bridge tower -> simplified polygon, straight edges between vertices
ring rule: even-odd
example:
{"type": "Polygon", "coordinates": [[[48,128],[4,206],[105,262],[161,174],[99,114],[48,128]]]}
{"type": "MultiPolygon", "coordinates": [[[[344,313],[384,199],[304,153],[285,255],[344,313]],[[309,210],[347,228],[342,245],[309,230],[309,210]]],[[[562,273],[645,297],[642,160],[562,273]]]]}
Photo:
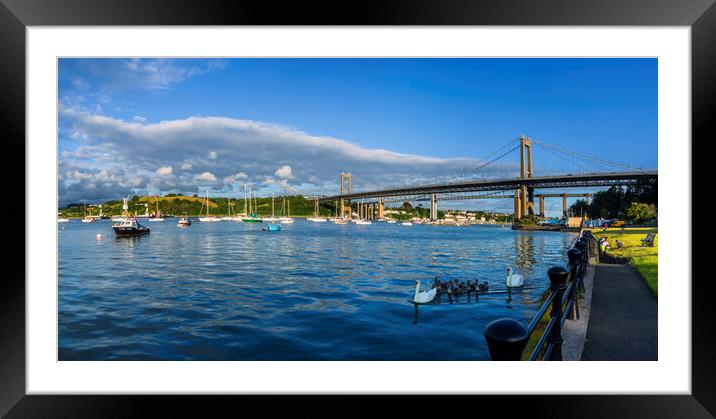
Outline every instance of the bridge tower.
{"type": "MultiPolygon", "coordinates": [[[[340,194],[343,195],[346,193],[350,194],[352,190],[351,185],[351,174],[340,172],[341,181],[340,190],[340,194]]],[[[340,199],[340,213],[339,217],[344,218],[347,212],[347,217],[350,218],[351,216],[351,207],[350,200],[348,200],[348,204],[346,207],[345,201],[342,196],[340,199]]]]}
{"type": "MultiPolygon", "coordinates": [[[[532,178],[534,174],[532,157],[533,143],[531,139],[526,137],[524,135],[520,137],[520,179],[532,178]]],[[[520,217],[530,215],[534,215],[534,188],[529,188],[523,184],[520,188],[520,198],[521,204],[520,213],[520,217]]]]}
{"type": "Polygon", "coordinates": [[[438,217],[437,195],[435,194],[431,194],[430,197],[430,221],[437,221],[438,217]]]}

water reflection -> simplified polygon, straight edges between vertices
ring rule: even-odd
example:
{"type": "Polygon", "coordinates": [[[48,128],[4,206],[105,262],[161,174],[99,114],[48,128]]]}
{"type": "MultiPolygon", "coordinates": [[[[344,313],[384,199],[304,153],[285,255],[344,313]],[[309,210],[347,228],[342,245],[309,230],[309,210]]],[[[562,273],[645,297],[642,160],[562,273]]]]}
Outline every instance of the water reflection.
{"type": "Polygon", "coordinates": [[[416,226],[409,229],[389,224],[376,224],[359,229],[351,225],[314,224],[300,220],[274,234],[267,234],[251,223],[198,223],[179,229],[174,222],[154,223],[150,235],[111,241],[110,223],[70,224],[59,230],[59,321],[60,359],[189,359],[204,360],[299,359],[487,359],[481,327],[494,318],[507,315],[527,320],[536,309],[538,297],[547,286],[546,268],[562,261],[571,242],[568,236],[552,233],[527,233],[482,226],[457,229],[416,226]],[[411,299],[416,278],[428,282],[436,276],[448,280],[488,282],[489,293],[441,296],[437,303],[415,308],[411,299]],[[524,271],[530,281],[522,290],[505,290],[505,264],[510,264],[524,271]],[[101,231],[108,245],[98,246],[95,234],[101,231]]]}

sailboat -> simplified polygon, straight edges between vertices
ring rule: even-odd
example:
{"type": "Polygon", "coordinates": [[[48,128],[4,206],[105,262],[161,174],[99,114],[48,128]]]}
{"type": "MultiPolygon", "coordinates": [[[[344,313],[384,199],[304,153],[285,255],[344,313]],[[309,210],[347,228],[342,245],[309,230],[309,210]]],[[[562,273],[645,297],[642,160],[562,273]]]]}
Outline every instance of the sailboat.
{"type": "Polygon", "coordinates": [[[162,222],[165,220],[161,215],[158,204],[158,196],[155,196],[156,210],[154,216],[149,218],[149,221],[156,222],[162,222]]]}
{"type": "MultiPolygon", "coordinates": [[[[221,221],[221,219],[215,216],[211,216],[209,213],[209,205],[208,190],[207,188],[205,201],[206,209],[206,217],[199,217],[200,222],[214,222],[221,221]]],[[[200,210],[200,215],[201,213],[201,208],[200,210]]]]}
{"type": "Polygon", "coordinates": [[[228,198],[228,212],[229,210],[228,216],[224,217],[221,217],[221,220],[226,221],[241,221],[239,217],[234,214],[233,213],[232,209],[233,203],[231,202],[231,198],[228,198]]]}
{"type": "MultiPolygon", "coordinates": [[[[258,223],[263,222],[263,220],[255,214],[256,206],[254,202],[254,207],[252,212],[251,199],[251,190],[249,190],[248,195],[248,209],[246,209],[247,213],[246,217],[241,219],[244,222],[251,222],[258,223]]],[[[247,195],[246,194],[246,189],[245,192],[245,209],[246,207],[246,199],[247,195]]]]}
{"type": "Polygon", "coordinates": [[[87,215],[86,205],[85,203],[84,208],[85,215],[81,221],[84,223],[91,223],[96,222],[96,218],[90,215],[87,215]]]}
{"type": "Polygon", "coordinates": [[[265,222],[274,223],[279,220],[276,217],[275,219],[274,204],[275,198],[272,192],[272,208],[271,217],[263,218],[264,223],[265,222]]]}
{"type": "Polygon", "coordinates": [[[317,198],[315,201],[314,217],[307,218],[308,221],[319,223],[320,222],[325,222],[328,220],[325,218],[320,217],[319,206],[317,198]]]}
{"type": "Polygon", "coordinates": [[[290,216],[290,200],[288,201],[287,202],[285,196],[283,200],[282,211],[282,215],[283,213],[284,207],[286,207],[286,216],[279,217],[279,220],[281,224],[293,224],[294,220],[290,216]]]}

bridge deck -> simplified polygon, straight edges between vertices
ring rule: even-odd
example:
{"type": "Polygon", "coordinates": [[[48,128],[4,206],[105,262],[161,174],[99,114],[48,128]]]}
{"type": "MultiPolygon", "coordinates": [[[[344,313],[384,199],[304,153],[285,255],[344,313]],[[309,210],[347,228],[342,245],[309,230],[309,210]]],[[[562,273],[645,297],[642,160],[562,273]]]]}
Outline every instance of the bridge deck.
{"type": "Polygon", "coordinates": [[[627,185],[633,184],[640,179],[658,178],[658,171],[644,171],[618,172],[549,176],[495,180],[475,180],[460,182],[439,184],[410,186],[330,196],[318,197],[319,203],[341,199],[357,199],[440,193],[452,193],[486,191],[496,191],[516,189],[524,185],[530,188],[554,188],[593,187],[627,185]]]}

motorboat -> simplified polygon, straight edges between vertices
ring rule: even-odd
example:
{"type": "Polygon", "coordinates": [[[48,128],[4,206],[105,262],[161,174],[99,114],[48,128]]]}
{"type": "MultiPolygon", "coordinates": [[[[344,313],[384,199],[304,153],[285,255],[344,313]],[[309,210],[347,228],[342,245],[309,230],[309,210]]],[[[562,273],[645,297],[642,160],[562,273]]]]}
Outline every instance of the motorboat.
{"type": "Polygon", "coordinates": [[[186,217],[183,217],[178,221],[177,226],[182,227],[189,226],[191,225],[191,221],[186,217]]]}
{"type": "Polygon", "coordinates": [[[401,225],[406,226],[413,226],[413,223],[408,221],[406,221],[401,223],[403,224],[401,225]]]}
{"type": "Polygon", "coordinates": [[[111,226],[117,237],[126,236],[133,236],[147,234],[151,233],[149,228],[140,224],[134,218],[130,218],[111,226]]]}
{"type": "Polygon", "coordinates": [[[69,219],[65,218],[58,218],[57,222],[60,223],[65,223],[69,222],[69,219]]]}

